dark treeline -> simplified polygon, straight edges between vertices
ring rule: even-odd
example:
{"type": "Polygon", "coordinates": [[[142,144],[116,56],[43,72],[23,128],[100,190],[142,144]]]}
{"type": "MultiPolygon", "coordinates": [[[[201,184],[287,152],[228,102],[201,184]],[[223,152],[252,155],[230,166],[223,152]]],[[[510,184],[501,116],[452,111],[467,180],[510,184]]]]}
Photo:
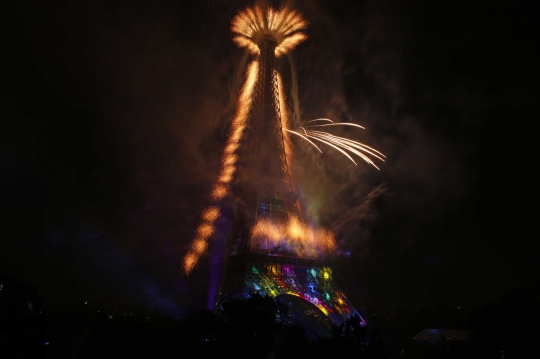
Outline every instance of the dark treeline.
{"type": "Polygon", "coordinates": [[[369,326],[363,327],[358,317],[352,317],[341,326],[332,326],[328,336],[314,338],[304,328],[286,323],[288,308],[270,298],[253,295],[250,299],[228,301],[219,311],[193,310],[176,319],[157,315],[148,310],[126,309],[105,310],[88,303],[73,307],[65,306],[49,306],[39,301],[18,301],[16,296],[6,295],[6,288],[0,294],[0,358],[121,358],[130,356],[160,358],[184,356],[195,358],[222,357],[232,355],[236,358],[327,358],[338,355],[348,358],[510,358],[539,357],[540,351],[538,340],[540,332],[535,325],[535,318],[539,318],[540,290],[536,286],[509,293],[505,298],[473,311],[445,308],[413,312],[404,310],[385,313],[365,313],[369,326]],[[465,340],[454,341],[441,335],[440,340],[419,342],[412,339],[417,333],[428,328],[464,329],[469,334],[465,340]]]}

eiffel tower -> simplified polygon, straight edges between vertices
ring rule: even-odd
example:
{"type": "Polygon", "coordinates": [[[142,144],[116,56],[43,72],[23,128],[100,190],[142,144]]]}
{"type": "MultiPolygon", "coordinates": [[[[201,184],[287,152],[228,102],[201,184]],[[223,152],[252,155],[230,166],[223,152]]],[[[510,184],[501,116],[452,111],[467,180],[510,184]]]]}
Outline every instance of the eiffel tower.
{"type": "Polygon", "coordinates": [[[285,114],[279,91],[278,69],[280,60],[275,55],[276,43],[271,36],[263,36],[258,43],[258,78],[254,90],[248,126],[239,151],[238,173],[231,188],[235,198],[235,214],[230,233],[226,241],[222,279],[216,306],[231,298],[248,298],[254,293],[278,299],[285,303],[300,303],[300,314],[314,317],[329,324],[340,325],[351,315],[358,315],[365,326],[364,320],[334,281],[330,260],[332,256],[332,248],[328,248],[325,256],[301,255],[287,247],[287,243],[290,239],[284,236],[278,245],[269,240],[270,234],[263,229],[259,234],[258,241],[253,240],[255,230],[261,221],[279,226],[291,221],[303,222],[303,217],[292,181],[285,149],[286,145],[282,125],[282,118],[285,114]]]}

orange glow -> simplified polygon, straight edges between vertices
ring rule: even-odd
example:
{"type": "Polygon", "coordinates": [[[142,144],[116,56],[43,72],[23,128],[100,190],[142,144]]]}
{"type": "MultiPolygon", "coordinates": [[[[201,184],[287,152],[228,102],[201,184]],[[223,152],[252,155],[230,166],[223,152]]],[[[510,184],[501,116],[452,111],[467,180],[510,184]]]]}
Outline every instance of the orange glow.
{"type": "Polygon", "coordinates": [[[307,37],[306,35],[302,33],[297,33],[287,38],[276,47],[275,52],[276,57],[280,57],[293,49],[299,44],[308,38],[307,37]]]}
{"type": "Polygon", "coordinates": [[[184,259],[184,270],[186,273],[190,273],[194,267],[197,262],[199,258],[195,253],[190,252],[190,253],[187,254],[184,259]]]}
{"type": "Polygon", "coordinates": [[[250,40],[242,36],[237,36],[233,38],[233,41],[240,47],[246,47],[250,52],[251,53],[257,55],[261,52],[260,51],[257,45],[250,40]]]}
{"type": "Polygon", "coordinates": [[[193,252],[198,254],[202,254],[206,250],[208,245],[206,241],[203,239],[196,239],[193,243],[192,248],[193,252]]]}
{"type": "Polygon", "coordinates": [[[248,8],[237,15],[232,22],[231,31],[236,35],[233,40],[239,47],[246,47],[253,55],[258,55],[260,51],[258,47],[259,41],[264,37],[270,37],[276,44],[275,55],[279,57],[287,53],[293,49],[308,37],[302,32],[306,29],[307,23],[300,14],[293,10],[286,8],[278,10],[269,7],[265,12],[256,6],[255,8],[248,8]]]}
{"type": "Polygon", "coordinates": [[[248,115],[251,108],[253,90],[257,80],[258,66],[258,61],[253,61],[248,67],[246,81],[239,96],[238,101],[237,111],[231,125],[231,131],[222,160],[222,168],[219,178],[219,182],[216,186],[213,192],[214,199],[221,200],[226,194],[228,190],[228,186],[236,169],[235,164],[239,157],[235,153],[239,146],[239,142],[243,136],[243,132],[245,128],[248,115]]]}
{"type": "Polygon", "coordinates": [[[208,238],[212,235],[215,230],[214,223],[219,216],[220,212],[218,207],[211,207],[202,212],[202,221],[197,230],[197,234],[191,245],[191,249],[185,257],[184,260],[184,271],[189,274],[198,261],[200,257],[206,250],[208,246],[208,238]]]}
{"type": "Polygon", "coordinates": [[[296,255],[300,257],[313,258],[321,257],[332,252],[336,248],[336,243],[333,234],[329,231],[322,229],[315,229],[294,217],[290,217],[286,223],[275,223],[268,219],[259,219],[253,227],[251,232],[250,245],[253,250],[266,251],[273,253],[280,252],[296,255]]]}
{"type": "Polygon", "coordinates": [[[225,149],[224,153],[226,154],[230,154],[234,153],[239,146],[238,144],[232,143],[228,143],[225,149]]]}
{"type": "Polygon", "coordinates": [[[224,174],[219,178],[219,182],[227,183],[231,181],[232,177],[232,175],[230,174],[226,175],[228,174],[224,174]]]}
{"type": "Polygon", "coordinates": [[[290,128],[290,121],[285,98],[281,76],[277,71],[276,74],[278,85],[279,100],[282,128],[282,132],[284,143],[284,148],[287,166],[290,174],[292,159],[292,145],[289,133],[286,129],[290,128]]]}
{"type": "Polygon", "coordinates": [[[197,234],[198,236],[203,238],[207,238],[213,234],[214,230],[214,229],[213,225],[205,223],[204,223],[200,225],[197,230],[197,234]]]}
{"type": "MultiPolygon", "coordinates": [[[[239,142],[243,135],[247,119],[251,106],[253,90],[257,80],[258,66],[258,62],[254,61],[248,66],[246,80],[243,86],[238,99],[237,110],[232,122],[230,135],[222,159],[222,166],[218,181],[214,186],[211,194],[213,201],[218,202],[222,200],[228,193],[228,186],[233,176],[236,169],[235,164],[239,157],[235,153],[239,146],[239,142]]],[[[212,207],[201,213],[202,221],[196,231],[196,237],[193,242],[190,250],[184,258],[184,270],[186,274],[189,274],[201,256],[206,250],[208,246],[207,240],[215,231],[214,222],[219,216],[219,211],[218,207],[212,207]]]]}
{"type": "Polygon", "coordinates": [[[289,224],[287,227],[287,234],[292,238],[301,238],[304,233],[304,229],[301,224],[296,218],[292,218],[289,222],[289,224]]]}
{"type": "Polygon", "coordinates": [[[218,201],[224,198],[227,193],[227,188],[225,185],[219,184],[217,185],[216,185],[212,193],[212,198],[217,201],[218,201]]]}
{"type": "Polygon", "coordinates": [[[224,168],[219,179],[219,182],[222,183],[229,183],[231,180],[236,168],[235,166],[226,166],[228,167],[224,168]]]}
{"type": "Polygon", "coordinates": [[[226,156],[223,162],[224,164],[224,166],[230,166],[235,164],[238,158],[236,155],[229,155],[227,156],[226,156]]]}
{"type": "Polygon", "coordinates": [[[203,213],[202,217],[204,221],[210,222],[214,222],[217,218],[219,215],[219,209],[216,207],[211,207],[206,210],[203,213]]]}

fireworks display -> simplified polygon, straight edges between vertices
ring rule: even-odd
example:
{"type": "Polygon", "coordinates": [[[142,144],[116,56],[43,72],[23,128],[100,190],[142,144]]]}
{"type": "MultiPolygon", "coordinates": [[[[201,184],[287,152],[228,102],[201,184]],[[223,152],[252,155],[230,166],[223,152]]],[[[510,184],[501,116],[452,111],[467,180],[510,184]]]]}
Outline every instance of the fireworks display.
{"type": "MultiPolygon", "coordinates": [[[[212,191],[212,199],[216,204],[226,196],[228,192],[230,182],[236,169],[235,165],[238,158],[236,153],[246,125],[246,122],[250,109],[252,98],[253,89],[257,79],[258,65],[258,61],[254,61],[248,66],[247,77],[238,99],[237,110],[232,122],[230,134],[227,142],[222,160],[222,166],[219,178],[212,191]]],[[[207,242],[209,237],[215,232],[214,224],[220,213],[218,205],[211,207],[203,212],[201,223],[196,231],[196,236],[188,253],[185,257],[183,265],[185,273],[190,273],[197,262],[208,246],[207,242]]]]}
{"type": "Polygon", "coordinates": [[[333,235],[330,231],[322,229],[316,229],[303,223],[295,217],[290,217],[286,223],[278,223],[268,219],[259,219],[254,226],[251,233],[250,244],[252,251],[273,254],[282,254],[308,258],[318,258],[333,252],[336,246],[336,243],[333,235]]]}
{"type": "Polygon", "coordinates": [[[231,31],[237,35],[232,39],[238,46],[247,48],[253,55],[259,55],[259,49],[258,45],[259,41],[265,37],[271,38],[276,43],[275,54],[278,58],[287,53],[296,47],[300,43],[304,41],[307,37],[302,31],[306,29],[307,23],[300,14],[287,8],[277,10],[269,8],[265,11],[256,6],[254,9],[248,8],[240,13],[233,19],[231,31]]]}
{"type": "MultiPolygon", "coordinates": [[[[270,8],[264,10],[257,7],[244,10],[233,19],[231,29],[235,36],[233,40],[238,46],[247,48],[254,58],[246,70],[246,79],[239,95],[235,114],[232,121],[230,133],[223,153],[221,169],[217,183],[213,186],[211,197],[213,204],[202,212],[201,220],[190,248],[183,261],[184,272],[189,274],[208,247],[208,241],[215,231],[215,221],[220,215],[219,203],[229,194],[231,180],[235,177],[239,155],[238,150],[249,120],[255,86],[259,80],[259,45],[262,41],[269,40],[275,43],[274,57],[279,57],[289,52],[308,37],[302,32],[307,28],[307,23],[300,14],[287,8],[277,10],[270,8]]],[[[332,233],[326,230],[313,228],[293,215],[286,220],[279,223],[267,218],[259,218],[251,229],[250,245],[252,251],[263,253],[284,254],[307,258],[320,258],[334,251],[336,244],[332,233]]],[[[351,154],[356,155],[371,165],[379,169],[368,155],[384,161],[385,156],[380,152],[359,142],[318,130],[319,127],[340,126],[363,127],[353,123],[336,123],[328,119],[318,119],[309,121],[307,125],[296,130],[290,129],[290,121],[288,116],[285,92],[281,75],[275,69],[271,70],[277,81],[277,98],[275,111],[280,114],[283,149],[285,153],[285,168],[290,168],[292,159],[292,144],[289,133],[300,137],[322,152],[314,141],[322,143],[334,148],[356,164],[351,154]]],[[[288,172],[284,181],[288,181],[288,172]]]]}
{"type": "Polygon", "coordinates": [[[318,151],[322,153],[321,149],[314,143],[310,140],[310,138],[323,143],[334,148],[342,153],[356,165],[357,164],[347,151],[358,156],[371,165],[378,169],[380,169],[375,164],[365,153],[366,153],[384,162],[385,155],[373,148],[359,142],[325,132],[314,130],[312,128],[330,126],[350,126],[364,129],[364,127],[354,123],[335,123],[331,120],[327,119],[318,119],[307,122],[310,123],[318,123],[308,126],[299,128],[302,132],[286,129],[287,132],[292,133],[302,138],[315,147],[318,151]],[[324,123],[320,124],[319,121],[324,123]]]}

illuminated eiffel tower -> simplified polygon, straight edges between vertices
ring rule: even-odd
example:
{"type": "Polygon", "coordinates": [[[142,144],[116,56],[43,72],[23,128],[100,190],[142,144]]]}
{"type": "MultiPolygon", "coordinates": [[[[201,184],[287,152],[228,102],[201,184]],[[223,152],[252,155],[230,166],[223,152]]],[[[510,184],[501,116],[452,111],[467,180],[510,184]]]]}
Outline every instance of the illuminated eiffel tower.
{"type": "Polygon", "coordinates": [[[311,244],[316,250],[304,242],[302,248],[291,248],[290,244],[293,240],[283,228],[305,223],[291,178],[286,138],[283,127],[286,113],[282,80],[278,71],[281,59],[276,57],[276,40],[271,36],[263,36],[257,43],[259,52],[253,56],[259,62],[257,80],[253,93],[252,104],[245,133],[240,144],[238,155],[238,172],[231,186],[235,201],[235,218],[225,245],[226,251],[221,284],[216,306],[231,298],[247,298],[254,293],[275,298],[286,304],[295,303],[297,315],[309,315],[329,324],[340,325],[351,315],[360,315],[334,281],[332,270],[328,263],[333,254],[333,236],[331,242],[318,238],[311,244]]]}

